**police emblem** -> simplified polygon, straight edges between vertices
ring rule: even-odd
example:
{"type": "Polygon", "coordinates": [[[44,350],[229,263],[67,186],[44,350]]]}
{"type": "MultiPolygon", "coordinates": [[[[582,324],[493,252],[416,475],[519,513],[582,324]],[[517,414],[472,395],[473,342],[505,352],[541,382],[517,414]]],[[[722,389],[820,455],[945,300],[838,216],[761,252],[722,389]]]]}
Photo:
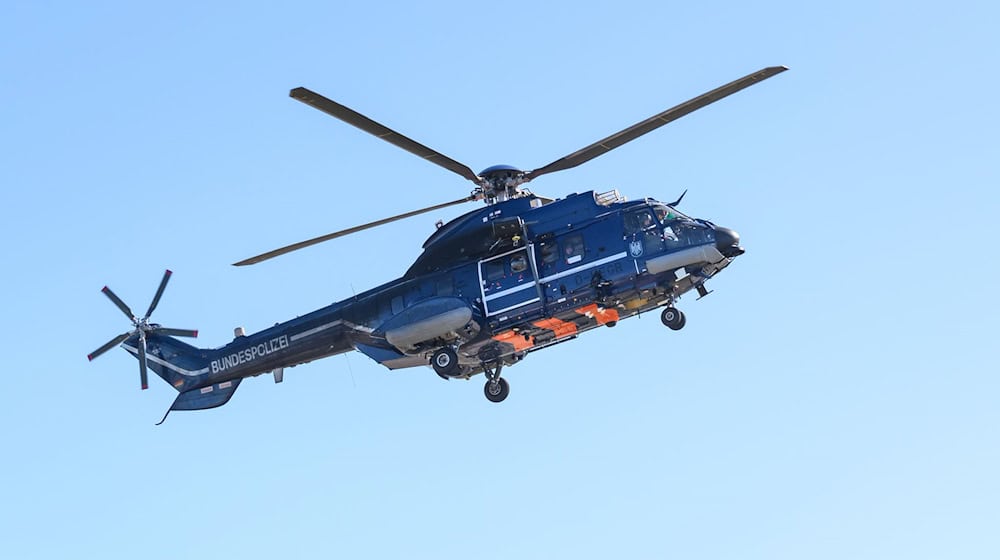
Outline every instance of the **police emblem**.
{"type": "Polygon", "coordinates": [[[643,244],[641,240],[632,240],[629,245],[629,252],[632,257],[640,257],[643,253],[643,244]]]}

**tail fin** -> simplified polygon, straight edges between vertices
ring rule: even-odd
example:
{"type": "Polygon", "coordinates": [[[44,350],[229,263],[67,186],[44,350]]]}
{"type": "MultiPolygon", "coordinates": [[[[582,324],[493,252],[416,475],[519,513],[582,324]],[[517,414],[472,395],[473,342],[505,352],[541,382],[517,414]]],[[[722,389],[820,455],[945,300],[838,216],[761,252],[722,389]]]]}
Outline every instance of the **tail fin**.
{"type": "Polygon", "coordinates": [[[177,340],[174,336],[197,337],[197,330],[168,328],[158,324],[150,323],[148,319],[157,306],[172,274],[171,270],[166,270],[146,314],[140,318],[112,291],[106,286],[101,290],[131,322],[133,330],[115,337],[90,354],[87,359],[92,360],[119,344],[139,359],[141,388],[147,389],[147,370],[151,369],[180,393],[160,423],[164,420],[171,410],[195,410],[218,407],[228,402],[240,382],[239,378],[227,381],[211,378],[210,370],[211,358],[216,351],[198,348],[177,340]]]}
{"type": "MultiPolygon", "coordinates": [[[[146,357],[149,368],[180,392],[157,426],[162,423],[172,410],[199,410],[213,408],[226,404],[230,399],[241,382],[240,378],[214,383],[209,380],[211,355],[214,351],[195,347],[168,336],[152,334],[147,336],[147,346],[146,357]]],[[[122,346],[139,359],[139,351],[136,340],[129,339],[122,346]]]]}
{"type": "MultiPolygon", "coordinates": [[[[146,337],[146,359],[149,367],[160,377],[180,392],[184,392],[203,383],[209,374],[210,350],[197,348],[169,336],[150,333],[146,337]]],[[[132,336],[121,345],[136,357],[140,357],[138,336],[132,336]]]]}

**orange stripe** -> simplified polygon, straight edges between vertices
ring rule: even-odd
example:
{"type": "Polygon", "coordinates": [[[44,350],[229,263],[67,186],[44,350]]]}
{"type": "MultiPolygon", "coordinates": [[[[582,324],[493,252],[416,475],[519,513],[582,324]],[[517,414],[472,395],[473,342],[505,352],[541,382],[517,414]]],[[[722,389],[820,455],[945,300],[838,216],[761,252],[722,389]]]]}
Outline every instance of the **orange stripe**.
{"type": "MultiPolygon", "coordinates": [[[[532,323],[536,328],[552,331],[556,339],[574,335],[578,333],[577,324],[556,318],[549,318],[536,321],[532,323]]],[[[591,304],[574,310],[577,313],[594,318],[600,325],[619,320],[619,313],[613,309],[600,308],[597,304],[591,304]]],[[[523,333],[510,330],[498,334],[492,337],[496,341],[512,345],[517,352],[533,347],[534,343],[533,336],[526,339],[523,333]]]]}
{"type": "Polygon", "coordinates": [[[525,338],[524,334],[510,330],[494,336],[493,339],[499,342],[511,344],[514,348],[518,352],[534,346],[533,340],[525,338]]]}
{"type": "Polygon", "coordinates": [[[592,304],[577,309],[575,312],[592,317],[601,325],[611,322],[615,322],[619,320],[619,313],[614,309],[601,308],[596,304],[592,304]]]}
{"type": "Polygon", "coordinates": [[[568,322],[555,318],[540,320],[533,323],[536,327],[544,329],[551,330],[554,334],[556,338],[561,338],[573,335],[577,333],[577,326],[573,323],[568,322]]]}

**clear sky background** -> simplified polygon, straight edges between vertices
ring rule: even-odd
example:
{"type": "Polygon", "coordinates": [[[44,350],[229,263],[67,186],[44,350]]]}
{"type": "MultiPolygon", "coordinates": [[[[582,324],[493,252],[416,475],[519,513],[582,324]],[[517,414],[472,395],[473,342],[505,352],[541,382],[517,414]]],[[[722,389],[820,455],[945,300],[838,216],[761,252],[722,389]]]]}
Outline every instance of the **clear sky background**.
{"type": "Polygon", "coordinates": [[[14,2],[0,8],[0,164],[4,367],[0,475],[0,555],[6,558],[406,557],[411,558],[1000,558],[1000,424],[997,346],[998,86],[1000,15],[991,2],[758,2],[754,3],[590,2],[246,3],[14,2]],[[408,268],[435,223],[476,207],[449,208],[244,269],[228,263],[295,241],[465,195],[472,184],[286,97],[290,87],[308,86],[479,170],[497,162],[536,168],[639,120],[759,68],[782,63],[792,69],[590,162],[531,184],[548,197],[616,187],[629,197],[671,200],[688,188],[682,210],[740,231],[747,253],[711,282],[712,296],[680,301],[689,321],[683,332],[667,331],[652,314],[536,354],[505,372],[513,391],[501,406],[484,399],[481,380],[443,382],[429,368],[391,372],[355,352],[288,370],[281,386],[264,376],[246,381],[223,409],[174,415],[154,427],[176,394],[157,378],[140,393],[136,360],[117,349],[89,364],[85,356],[129,324],[99,290],[107,283],[135,309],[145,309],[165,268],[176,273],[153,319],[169,326],[200,329],[199,346],[222,346],[239,324],[253,332],[389,280],[408,268]]]}

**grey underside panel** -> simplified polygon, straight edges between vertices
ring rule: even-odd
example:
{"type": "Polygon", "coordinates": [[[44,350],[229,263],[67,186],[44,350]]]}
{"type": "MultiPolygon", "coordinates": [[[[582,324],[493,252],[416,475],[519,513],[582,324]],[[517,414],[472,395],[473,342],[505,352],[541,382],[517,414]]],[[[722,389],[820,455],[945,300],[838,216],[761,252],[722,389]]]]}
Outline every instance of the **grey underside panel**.
{"type": "Polygon", "coordinates": [[[405,355],[393,349],[379,347],[362,344],[356,344],[355,346],[358,351],[391,370],[415,367],[428,365],[427,361],[420,356],[411,356],[405,355]]]}
{"type": "Polygon", "coordinates": [[[392,370],[417,367],[428,366],[427,360],[420,356],[406,356],[399,359],[386,361],[381,364],[392,370]]]}
{"type": "Polygon", "coordinates": [[[646,260],[646,265],[649,272],[653,274],[657,274],[671,270],[701,263],[715,263],[724,259],[723,255],[713,246],[703,245],[701,246],[691,247],[646,260]]]}

